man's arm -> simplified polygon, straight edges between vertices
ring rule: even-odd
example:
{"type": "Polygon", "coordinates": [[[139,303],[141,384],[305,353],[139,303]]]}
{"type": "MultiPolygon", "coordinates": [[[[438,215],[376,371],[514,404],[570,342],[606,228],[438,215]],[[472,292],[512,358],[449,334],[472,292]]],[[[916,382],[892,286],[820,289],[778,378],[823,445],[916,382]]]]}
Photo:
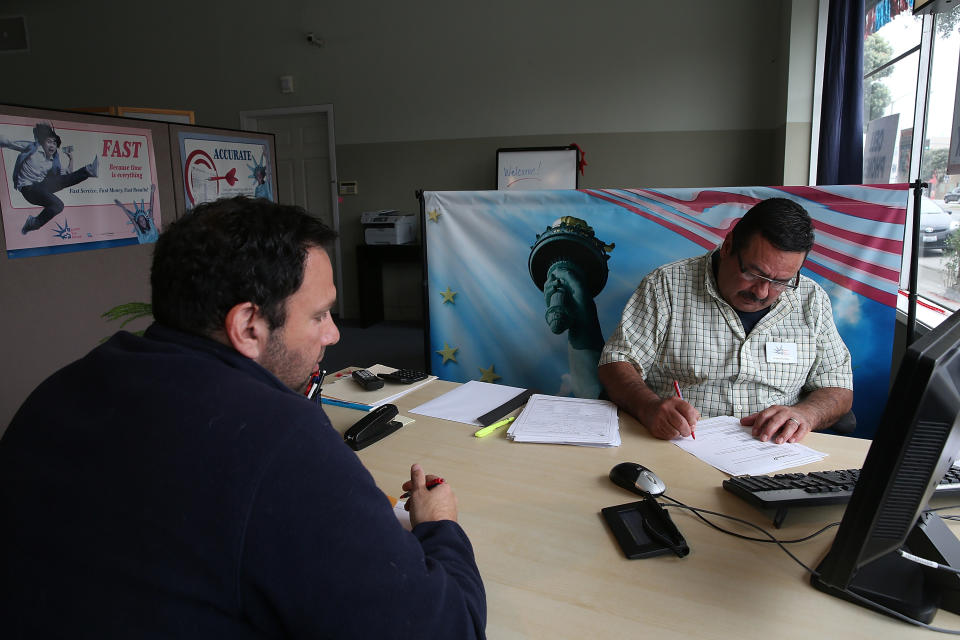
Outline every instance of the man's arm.
{"type": "Polygon", "coordinates": [[[648,387],[634,366],[627,362],[614,362],[602,365],[598,369],[599,379],[606,389],[610,399],[637,419],[657,438],[672,439],[678,436],[688,437],[700,415],[694,407],[680,398],[674,397],[662,399],[648,387]]]}
{"type": "Polygon", "coordinates": [[[10,148],[18,152],[26,151],[30,147],[30,142],[15,141],[11,140],[5,136],[0,135],[0,147],[10,148]]]}
{"type": "Polygon", "coordinates": [[[812,391],[803,400],[792,406],[776,405],[741,419],[742,424],[753,427],[753,435],[762,441],[772,441],[778,444],[799,442],[807,433],[830,427],[852,407],[853,392],[849,389],[833,387],[827,387],[812,391]]]}
{"type": "Polygon", "coordinates": [[[456,506],[447,483],[427,491],[423,471],[412,471],[412,533],[403,530],[387,499],[353,453],[343,447],[342,438],[335,430],[313,424],[279,449],[260,483],[245,528],[238,580],[239,608],[266,635],[273,633],[290,637],[392,637],[483,638],[486,618],[485,592],[469,540],[456,521],[456,506]]]}

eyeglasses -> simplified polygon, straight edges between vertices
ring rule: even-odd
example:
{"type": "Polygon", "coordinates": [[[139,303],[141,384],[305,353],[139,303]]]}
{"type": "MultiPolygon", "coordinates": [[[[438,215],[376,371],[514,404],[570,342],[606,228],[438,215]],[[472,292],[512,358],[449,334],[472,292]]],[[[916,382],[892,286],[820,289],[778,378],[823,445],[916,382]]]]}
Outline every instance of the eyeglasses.
{"type": "Polygon", "coordinates": [[[745,280],[750,281],[762,280],[767,282],[771,288],[777,291],[782,291],[786,289],[792,289],[794,290],[798,288],[800,275],[799,271],[791,281],[778,280],[761,275],[749,270],[744,267],[741,256],[737,252],[737,256],[740,272],[745,280]]]}

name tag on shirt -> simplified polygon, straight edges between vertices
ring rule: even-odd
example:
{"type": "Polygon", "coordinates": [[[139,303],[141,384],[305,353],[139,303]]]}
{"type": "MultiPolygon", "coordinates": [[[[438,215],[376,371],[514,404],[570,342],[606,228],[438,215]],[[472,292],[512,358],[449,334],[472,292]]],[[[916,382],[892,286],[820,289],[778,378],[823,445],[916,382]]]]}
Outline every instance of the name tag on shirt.
{"type": "Polygon", "coordinates": [[[794,364],[798,362],[798,352],[796,343],[774,342],[767,342],[765,345],[767,362],[772,363],[779,363],[794,364]]]}

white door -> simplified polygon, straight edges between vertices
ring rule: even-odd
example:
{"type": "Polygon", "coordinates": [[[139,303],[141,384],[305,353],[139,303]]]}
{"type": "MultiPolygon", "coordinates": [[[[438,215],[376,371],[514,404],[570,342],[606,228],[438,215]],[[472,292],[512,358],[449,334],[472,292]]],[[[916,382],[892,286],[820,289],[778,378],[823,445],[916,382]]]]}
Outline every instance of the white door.
{"type": "MultiPolygon", "coordinates": [[[[243,129],[275,133],[277,162],[278,196],[279,203],[300,205],[339,233],[339,215],[336,191],[336,168],[332,105],[321,105],[314,107],[300,107],[289,109],[274,109],[240,113],[243,129]]],[[[338,290],[342,292],[342,271],[340,241],[336,240],[333,264],[335,280],[338,290]]],[[[338,297],[338,314],[343,318],[343,297],[341,293],[338,297]]]]}

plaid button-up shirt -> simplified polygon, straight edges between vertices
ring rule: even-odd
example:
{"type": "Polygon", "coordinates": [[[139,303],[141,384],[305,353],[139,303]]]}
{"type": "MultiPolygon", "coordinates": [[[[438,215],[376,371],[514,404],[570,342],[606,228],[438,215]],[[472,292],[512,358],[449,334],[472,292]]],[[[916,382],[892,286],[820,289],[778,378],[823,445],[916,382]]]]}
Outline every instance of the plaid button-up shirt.
{"type": "Polygon", "coordinates": [[[851,357],[836,328],[828,294],[812,280],[801,275],[798,290],[784,290],[748,336],[735,310],[720,296],[710,262],[715,250],[705,255],[678,261],[657,268],[644,278],[624,309],[621,322],[604,347],[599,363],[630,362],[654,392],[663,397],[674,395],[673,381],[678,380],[685,399],[705,417],[724,415],[744,417],[773,405],[794,405],[804,393],[826,387],[853,388],[851,357]],[[768,343],[791,343],[797,345],[797,361],[788,363],[768,361],[768,343]]]}

